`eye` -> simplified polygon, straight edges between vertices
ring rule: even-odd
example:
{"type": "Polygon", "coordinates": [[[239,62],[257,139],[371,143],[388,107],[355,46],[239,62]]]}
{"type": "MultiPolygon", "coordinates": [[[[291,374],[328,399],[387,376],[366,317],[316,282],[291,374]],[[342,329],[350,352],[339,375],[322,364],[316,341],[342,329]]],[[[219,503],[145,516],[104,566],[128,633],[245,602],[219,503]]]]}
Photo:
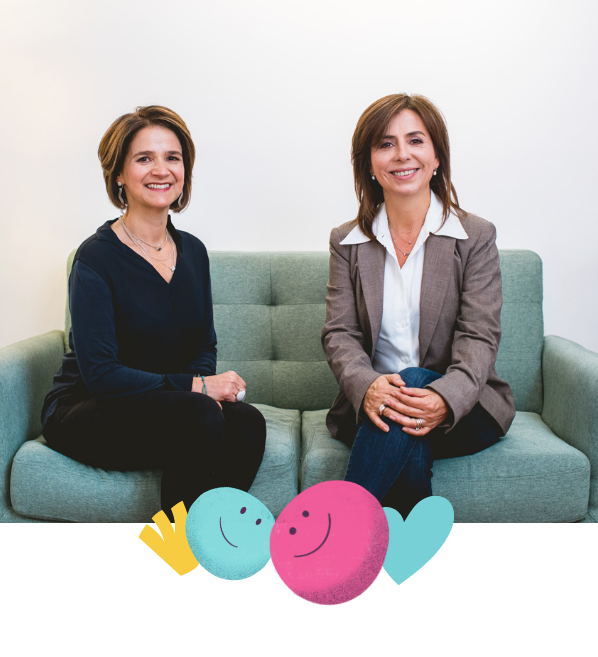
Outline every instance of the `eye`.
{"type": "Polygon", "coordinates": [[[260,525],[261,521],[261,519],[259,519],[256,521],[256,525],[260,525]]]}
{"type": "Polygon", "coordinates": [[[289,529],[289,533],[292,535],[296,534],[297,531],[295,527],[292,527],[289,529]]]}
{"type": "Polygon", "coordinates": [[[142,156],[136,161],[138,162],[142,162],[147,161],[150,159],[146,156],[142,156]]]}
{"type": "Polygon", "coordinates": [[[380,148],[388,148],[393,146],[393,143],[389,141],[386,141],[381,144],[380,148]]]}
{"type": "Polygon", "coordinates": [[[178,161],[179,159],[179,157],[172,155],[174,156],[169,156],[168,159],[171,160],[178,161]]]}
{"type": "Polygon", "coordinates": [[[302,512],[303,517],[309,517],[309,513],[306,509],[304,512],[303,510],[303,514],[302,512]]]}
{"type": "Polygon", "coordinates": [[[240,513],[243,514],[246,512],[246,507],[242,507],[244,508],[241,508],[240,513]]]}
{"type": "Polygon", "coordinates": [[[420,144],[423,143],[423,142],[424,141],[419,138],[413,138],[410,143],[420,144]]]}

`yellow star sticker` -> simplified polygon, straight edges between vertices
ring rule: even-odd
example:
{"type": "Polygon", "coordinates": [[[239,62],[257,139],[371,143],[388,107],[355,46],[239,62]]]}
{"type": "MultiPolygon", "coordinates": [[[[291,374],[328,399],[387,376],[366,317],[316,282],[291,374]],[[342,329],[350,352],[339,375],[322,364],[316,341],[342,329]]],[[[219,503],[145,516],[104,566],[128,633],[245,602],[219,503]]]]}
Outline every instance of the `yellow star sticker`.
{"type": "Polygon", "coordinates": [[[175,523],[175,530],[163,510],[159,511],[152,519],[161,531],[162,536],[147,524],[138,537],[180,575],[186,574],[196,568],[198,563],[188,544],[185,530],[187,511],[182,501],[172,507],[175,523]]]}

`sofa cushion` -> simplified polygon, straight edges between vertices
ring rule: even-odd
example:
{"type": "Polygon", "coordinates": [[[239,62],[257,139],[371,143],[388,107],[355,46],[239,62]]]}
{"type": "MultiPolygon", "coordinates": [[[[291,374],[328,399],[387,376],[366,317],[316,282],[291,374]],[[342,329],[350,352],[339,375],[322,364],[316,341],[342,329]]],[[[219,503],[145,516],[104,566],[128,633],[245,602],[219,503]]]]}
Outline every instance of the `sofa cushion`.
{"type": "MultiPolygon", "coordinates": [[[[447,498],[453,504],[456,522],[572,522],[584,518],[588,508],[590,465],[586,456],[557,437],[536,413],[518,412],[508,433],[499,443],[475,455],[434,461],[432,487],[434,494],[447,498]]],[[[303,412],[302,425],[302,441],[301,490],[327,479],[342,479],[345,473],[350,451],[344,444],[332,438],[325,427],[326,411],[303,412]]]]}
{"type": "MultiPolygon", "coordinates": [[[[14,510],[20,515],[38,519],[86,522],[148,522],[161,509],[160,494],[161,471],[108,471],[81,464],[49,448],[42,438],[24,443],[14,458],[11,475],[11,499],[14,510]]],[[[256,405],[266,418],[267,438],[264,458],[250,492],[263,502],[276,517],[287,503],[297,495],[297,476],[300,448],[300,411],[279,409],[260,405],[256,405]]]]}

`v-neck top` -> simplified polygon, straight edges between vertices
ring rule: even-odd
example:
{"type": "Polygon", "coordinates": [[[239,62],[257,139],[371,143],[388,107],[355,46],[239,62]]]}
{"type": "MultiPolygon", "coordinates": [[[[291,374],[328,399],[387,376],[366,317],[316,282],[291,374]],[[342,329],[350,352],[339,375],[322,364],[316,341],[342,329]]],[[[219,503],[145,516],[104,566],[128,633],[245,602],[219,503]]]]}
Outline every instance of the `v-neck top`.
{"type": "Polygon", "coordinates": [[[213,375],[216,371],[216,337],[214,326],[208,255],[204,244],[193,235],[175,229],[169,218],[167,228],[177,247],[176,268],[169,283],[145,259],[119,240],[111,227],[115,220],[104,223],[96,233],[81,244],[75,256],[69,280],[69,303],[72,325],[69,335],[70,352],[64,354],[61,367],[46,398],[42,412],[42,425],[55,410],[59,400],[67,398],[74,402],[96,397],[104,398],[131,395],[154,390],[174,390],[191,391],[194,374],[213,375]]]}

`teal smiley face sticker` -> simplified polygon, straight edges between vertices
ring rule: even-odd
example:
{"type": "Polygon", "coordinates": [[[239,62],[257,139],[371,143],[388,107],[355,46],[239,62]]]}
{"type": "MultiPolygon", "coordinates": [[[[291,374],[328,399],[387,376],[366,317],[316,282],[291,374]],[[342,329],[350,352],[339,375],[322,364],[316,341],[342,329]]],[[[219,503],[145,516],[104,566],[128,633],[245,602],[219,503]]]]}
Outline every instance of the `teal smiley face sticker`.
{"type": "Polygon", "coordinates": [[[273,515],[264,504],[248,493],[232,488],[217,488],[204,493],[192,505],[186,520],[186,532],[188,544],[199,564],[212,574],[223,579],[234,580],[244,579],[253,575],[263,568],[270,559],[270,534],[275,521],[273,515]]]}

